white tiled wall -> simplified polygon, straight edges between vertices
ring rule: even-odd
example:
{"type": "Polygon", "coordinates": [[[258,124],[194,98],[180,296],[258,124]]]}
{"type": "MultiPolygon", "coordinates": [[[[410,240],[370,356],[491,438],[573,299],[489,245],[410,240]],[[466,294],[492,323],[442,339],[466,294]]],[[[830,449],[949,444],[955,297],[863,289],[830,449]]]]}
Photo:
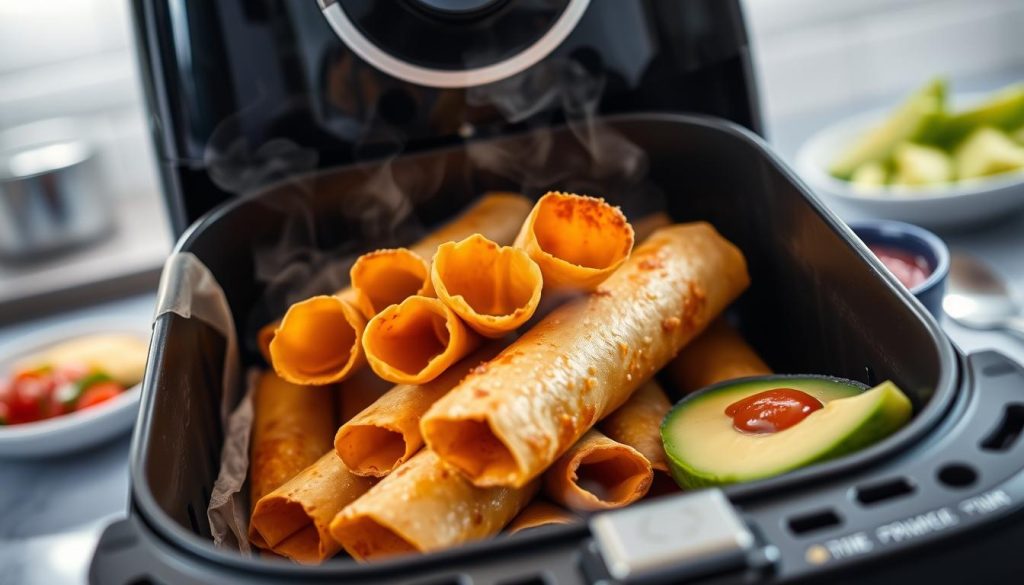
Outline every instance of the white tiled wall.
{"type": "Polygon", "coordinates": [[[745,0],[747,15],[754,42],[766,115],[769,122],[811,110],[833,110],[847,104],[904,92],[939,74],[954,80],[1009,68],[1024,68],[1024,0],[745,0]]]}

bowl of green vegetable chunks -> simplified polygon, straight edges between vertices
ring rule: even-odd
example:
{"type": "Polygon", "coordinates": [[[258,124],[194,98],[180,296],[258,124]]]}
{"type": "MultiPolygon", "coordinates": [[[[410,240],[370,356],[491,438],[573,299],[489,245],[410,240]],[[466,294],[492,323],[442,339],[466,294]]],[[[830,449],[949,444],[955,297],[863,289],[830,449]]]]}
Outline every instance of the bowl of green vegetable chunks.
{"type": "Polygon", "coordinates": [[[934,228],[974,225],[1010,214],[1024,206],[1024,82],[991,93],[950,96],[947,81],[938,78],[917,91],[896,107],[863,113],[824,128],[804,144],[797,156],[797,170],[818,194],[836,205],[842,215],[895,219],[934,228]]]}

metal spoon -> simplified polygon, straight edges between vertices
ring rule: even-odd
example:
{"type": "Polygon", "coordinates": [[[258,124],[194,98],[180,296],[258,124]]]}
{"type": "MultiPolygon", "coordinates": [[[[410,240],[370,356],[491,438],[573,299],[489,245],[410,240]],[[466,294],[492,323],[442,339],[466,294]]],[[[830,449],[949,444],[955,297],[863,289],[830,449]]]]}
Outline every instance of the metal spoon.
{"type": "Polygon", "coordinates": [[[947,292],[943,301],[944,311],[956,322],[966,327],[987,330],[1003,330],[1024,339],[1024,316],[1021,312],[1021,307],[1014,299],[1003,279],[984,263],[968,255],[957,252],[952,255],[947,292]]]}

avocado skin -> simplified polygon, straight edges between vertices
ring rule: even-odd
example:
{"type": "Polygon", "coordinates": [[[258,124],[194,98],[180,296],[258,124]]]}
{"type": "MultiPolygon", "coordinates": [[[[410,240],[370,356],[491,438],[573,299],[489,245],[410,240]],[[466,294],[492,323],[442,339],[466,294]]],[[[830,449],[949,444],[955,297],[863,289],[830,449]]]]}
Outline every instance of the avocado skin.
{"type": "MultiPolygon", "coordinates": [[[[884,399],[880,399],[875,409],[856,427],[846,434],[844,438],[832,446],[802,461],[796,461],[771,473],[745,476],[718,476],[697,470],[680,461],[666,448],[671,476],[682,489],[695,489],[709,487],[718,487],[743,482],[765,479],[786,473],[802,467],[840,457],[855,452],[883,439],[900,429],[911,416],[912,407],[908,398],[891,382],[886,382],[875,388],[889,395],[884,399]]],[[[671,412],[662,424],[662,435],[664,440],[666,427],[671,417],[671,412]]]]}

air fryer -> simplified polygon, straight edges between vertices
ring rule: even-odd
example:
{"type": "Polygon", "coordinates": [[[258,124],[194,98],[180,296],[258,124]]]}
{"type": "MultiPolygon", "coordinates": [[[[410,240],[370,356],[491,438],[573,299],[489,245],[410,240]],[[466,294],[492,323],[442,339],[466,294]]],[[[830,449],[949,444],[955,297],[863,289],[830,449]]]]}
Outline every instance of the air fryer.
{"type": "Polygon", "coordinates": [[[907,391],[915,406],[914,419],[893,437],[853,455],[764,481],[685,493],[590,517],[586,522],[492,539],[443,552],[363,565],[339,558],[314,568],[252,558],[213,547],[205,514],[225,435],[218,416],[225,336],[198,320],[168,313],[157,317],[131,458],[130,515],[104,532],[89,573],[92,583],[346,583],[485,584],[873,582],[1014,582],[1023,564],[1013,558],[1022,536],[1024,370],[995,352],[962,355],[925,311],[763,143],[739,3],[725,0],[551,1],[135,0],[133,8],[165,191],[176,229],[184,232],[176,248],[201,260],[224,291],[241,341],[241,363],[259,363],[254,331],[300,295],[331,291],[332,279],[309,279],[300,293],[274,276],[298,267],[306,274],[330,273],[333,256],[405,242],[454,214],[484,190],[518,190],[535,197],[551,187],[600,194],[632,216],[662,209],[679,221],[708,220],[746,253],[754,284],[731,311],[748,339],[777,371],[830,373],[871,384],[890,378],[907,391]]]}

